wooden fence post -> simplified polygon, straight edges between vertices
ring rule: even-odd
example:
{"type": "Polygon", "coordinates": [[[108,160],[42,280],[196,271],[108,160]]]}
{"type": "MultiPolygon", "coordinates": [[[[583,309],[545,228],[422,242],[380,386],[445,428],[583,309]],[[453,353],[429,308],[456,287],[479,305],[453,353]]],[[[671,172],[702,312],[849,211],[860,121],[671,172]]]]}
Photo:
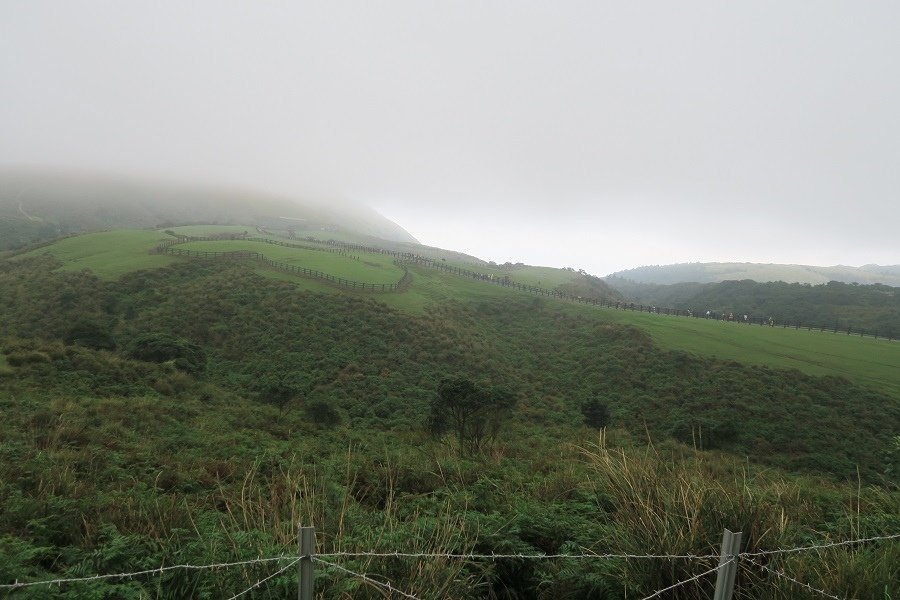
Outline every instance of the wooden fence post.
{"type": "Polygon", "coordinates": [[[742,536],[741,532],[734,533],[725,528],[720,553],[719,568],[717,572],[717,577],[714,598],[714,600],[731,600],[733,593],[735,580],[737,569],[737,556],[740,552],[740,547],[742,536]]]}
{"type": "Polygon", "coordinates": [[[298,600],[313,600],[314,585],[313,562],[312,557],[315,550],[315,532],[314,527],[300,527],[298,534],[299,549],[300,553],[298,587],[298,600]]]}

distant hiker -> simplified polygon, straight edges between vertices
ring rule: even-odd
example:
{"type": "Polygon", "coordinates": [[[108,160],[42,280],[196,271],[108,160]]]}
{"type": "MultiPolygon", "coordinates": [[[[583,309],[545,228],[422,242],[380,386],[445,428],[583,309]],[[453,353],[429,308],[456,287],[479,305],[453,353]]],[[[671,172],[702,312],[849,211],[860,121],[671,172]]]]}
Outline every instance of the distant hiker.
{"type": "Polygon", "coordinates": [[[747,323],[748,321],[748,315],[746,314],[744,314],[743,317],[744,322],[747,323]]]}
{"type": "Polygon", "coordinates": [[[709,310],[707,310],[706,313],[706,319],[709,319],[711,315],[711,311],[709,310]]]}

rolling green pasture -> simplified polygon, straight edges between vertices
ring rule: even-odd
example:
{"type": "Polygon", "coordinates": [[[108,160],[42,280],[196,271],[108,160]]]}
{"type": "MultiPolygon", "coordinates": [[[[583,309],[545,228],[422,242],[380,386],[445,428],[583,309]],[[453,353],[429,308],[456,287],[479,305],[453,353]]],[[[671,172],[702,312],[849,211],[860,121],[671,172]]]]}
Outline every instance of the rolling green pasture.
{"type": "Polygon", "coordinates": [[[839,376],[900,397],[900,343],[823,332],[745,325],[700,319],[650,314],[588,306],[536,296],[523,292],[424,268],[412,268],[413,278],[411,287],[405,293],[385,295],[378,299],[400,310],[417,313],[425,311],[428,306],[448,301],[475,302],[491,297],[521,295],[591,318],[635,326],[644,330],[663,348],[748,363],[788,369],[796,369],[807,374],[839,376]]]}
{"type": "Polygon", "coordinates": [[[295,228],[294,233],[297,238],[312,238],[319,241],[325,241],[332,240],[349,243],[364,245],[373,245],[373,240],[371,237],[350,232],[336,231],[325,231],[318,229],[309,229],[295,228]]]}
{"type": "Polygon", "coordinates": [[[637,326],[648,332],[661,347],[752,364],[768,365],[777,368],[796,369],[807,374],[841,376],[860,384],[869,386],[900,397],[900,342],[823,332],[748,325],[695,318],[679,317],[583,306],[571,306],[571,310],[596,314],[599,319],[637,326]]]}
{"type": "MultiPolygon", "coordinates": [[[[813,331],[763,327],[575,305],[421,267],[412,267],[412,284],[404,293],[380,294],[378,300],[401,311],[412,314],[423,314],[430,308],[448,302],[470,303],[500,296],[525,295],[543,303],[604,321],[633,325],[645,330],[662,348],[780,368],[792,368],[811,375],[837,375],[900,397],[900,343],[813,331]]],[[[166,266],[178,259],[173,256],[148,254],[152,246],[170,236],[161,232],[142,230],[115,230],[63,239],[53,245],[15,256],[11,260],[48,253],[61,260],[63,270],[76,271],[87,268],[103,279],[114,279],[128,272],[166,266]]],[[[271,259],[319,270],[344,278],[369,283],[392,283],[403,275],[389,256],[363,253],[357,259],[341,255],[238,240],[183,243],[180,248],[214,251],[246,250],[260,252],[271,259]]],[[[463,267],[500,276],[508,274],[514,281],[551,288],[570,281],[572,274],[564,270],[542,267],[524,267],[509,271],[459,263],[463,267]]],[[[299,289],[316,292],[345,293],[318,282],[259,268],[258,272],[264,276],[294,283],[299,289]]],[[[246,230],[238,226],[192,227],[175,229],[187,235],[205,235],[246,230]]]]}
{"type": "Polygon", "coordinates": [[[191,242],[179,245],[179,248],[191,250],[223,252],[236,251],[245,251],[258,252],[273,260],[317,270],[340,277],[365,283],[394,283],[403,276],[403,270],[394,264],[391,256],[378,254],[363,254],[357,259],[350,256],[333,253],[280,246],[258,242],[238,240],[218,240],[202,242],[191,242]]]}
{"type": "Polygon", "coordinates": [[[525,266],[508,271],[511,280],[519,283],[551,289],[555,288],[562,284],[571,283],[575,276],[574,273],[560,269],[549,267],[529,266],[525,266]]]}
{"type": "Polygon", "coordinates": [[[509,277],[511,281],[522,284],[540,287],[547,289],[554,289],[561,285],[571,283],[576,277],[575,273],[552,267],[526,266],[510,269],[505,269],[488,264],[477,264],[456,260],[447,260],[444,264],[488,275],[493,275],[497,278],[509,277]]]}
{"type": "Polygon", "coordinates": [[[193,225],[189,226],[183,226],[168,228],[165,229],[180,235],[195,237],[202,237],[220,234],[240,234],[245,232],[249,235],[257,235],[255,227],[239,225],[193,225]]]}
{"type": "Polygon", "coordinates": [[[516,295],[531,295],[483,281],[464,277],[420,266],[410,266],[412,277],[411,285],[401,293],[380,295],[378,299],[386,304],[404,312],[415,314],[425,313],[429,307],[449,302],[475,302],[489,298],[516,295]]]}
{"type": "Polygon", "coordinates": [[[147,230],[115,230],[86,234],[61,240],[49,246],[39,248],[12,258],[12,261],[45,254],[51,254],[63,263],[61,270],[70,271],[91,270],[97,277],[107,280],[115,279],[127,273],[143,269],[159,268],[171,264],[175,259],[170,256],[149,254],[150,250],[158,243],[171,237],[166,234],[147,230]]]}

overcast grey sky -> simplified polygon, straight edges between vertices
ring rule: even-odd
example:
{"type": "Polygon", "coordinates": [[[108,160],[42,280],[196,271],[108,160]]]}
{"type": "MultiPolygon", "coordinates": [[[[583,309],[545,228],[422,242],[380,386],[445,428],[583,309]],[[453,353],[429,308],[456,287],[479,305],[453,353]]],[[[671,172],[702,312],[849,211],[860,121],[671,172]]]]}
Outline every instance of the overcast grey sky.
{"type": "Polygon", "coordinates": [[[900,263],[900,2],[597,2],[525,1],[259,2],[109,2],[0,0],[0,165],[53,165],[241,185],[302,197],[350,199],[370,204],[425,243],[466,251],[490,260],[583,268],[597,275],[645,264],[697,261],[737,261],[829,264],[900,263]]]}

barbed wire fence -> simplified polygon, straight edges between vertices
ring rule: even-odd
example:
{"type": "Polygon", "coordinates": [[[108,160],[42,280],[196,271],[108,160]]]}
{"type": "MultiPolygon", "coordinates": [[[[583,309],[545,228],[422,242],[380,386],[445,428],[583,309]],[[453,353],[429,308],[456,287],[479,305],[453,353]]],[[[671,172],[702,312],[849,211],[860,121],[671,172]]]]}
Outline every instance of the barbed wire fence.
{"type": "Polygon", "coordinates": [[[536,554],[515,553],[507,554],[400,552],[346,552],[314,553],[314,528],[300,527],[298,533],[298,553],[228,562],[211,563],[202,565],[180,564],[136,571],[67,578],[58,578],[0,584],[0,591],[11,593],[24,588],[48,587],[108,580],[128,580],[151,576],[159,576],[174,571],[212,571],[250,565],[285,564],[228,599],[234,600],[249,593],[298,565],[298,600],[312,600],[314,576],[312,565],[319,564],[327,569],[349,576],[394,595],[415,600],[421,600],[418,596],[398,588],[389,581],[382,581],[367,573],[356,571],[335,561],[363,558],[452,559],[470,561],[526,560],[655,560],[659,559],[701,561],[720,560],[716,566],[656,591],[640,600],[651,600],[677,588],[716,573],[717,579],[714,600],[730,600],[734,585],[736,569],[740,563],[745,562],[757,570],[827,598],[838,600],[842,598],[793,577],[783,571],[760,562],[766,558],[880,542],[900,540],[900,533],[796,547],[749,552],[739,552],[740,533],[725,532],[720,554],[671,554],[585,553],[536,554]]]}

